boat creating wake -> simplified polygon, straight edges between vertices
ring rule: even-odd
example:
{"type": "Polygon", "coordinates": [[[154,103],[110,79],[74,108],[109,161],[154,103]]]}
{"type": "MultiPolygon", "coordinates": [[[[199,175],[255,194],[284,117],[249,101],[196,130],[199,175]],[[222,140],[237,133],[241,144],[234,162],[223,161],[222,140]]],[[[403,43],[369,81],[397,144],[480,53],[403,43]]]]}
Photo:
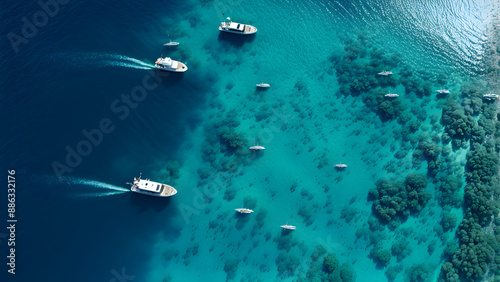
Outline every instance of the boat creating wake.
{"type": "Polygon", "coordinates": [[[149,70],[154,69],[154,65],[150,63],[126,56],[117,54],[97,53],[59,53],[51,56],[50,55],[51,59],[56,59],[60,65],[61,61],[64,64],[68,67],[77,69],[82,68],[93,68],[116,67],[130,68],[132,69],[149,70]]]}

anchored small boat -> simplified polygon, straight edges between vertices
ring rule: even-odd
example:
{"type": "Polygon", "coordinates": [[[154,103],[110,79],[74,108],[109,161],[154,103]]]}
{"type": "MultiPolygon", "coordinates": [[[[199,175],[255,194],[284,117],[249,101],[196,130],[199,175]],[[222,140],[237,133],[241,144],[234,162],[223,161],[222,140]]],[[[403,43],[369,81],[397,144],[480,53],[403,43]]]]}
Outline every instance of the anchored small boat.
{"type": "Polygon", "coordinates": [[[450,91],[445,89],[439,89],[441,90],[436,90],[437,93],[445,95],[443,94],[450,94],[450,91]]]}
{"type": "Polygon", "coordinates": [[[253,150],[254,150],[258,151],[263,150],[266,148],[262,146],[253,146],[248,149],[253,150]]]}
{"type": "Polygon", "coordinates": [[[400,96],[398,95],[399,94],[389,93],[384,95],[385,97],[394,98],[395,98],[400,96]]]}
{"type": "Polygon", "coordinates": [[[490,94],[487,94],[483,95],[483,98],[490,99],[498,99],[500,96],[496,94],[488,93],[490,94]]]}
{"type": "Polygon", "coordinates": [[[296,226],[294,226],[286,224],[286,225],[279,226],[282,228],[286,230],[296,230],[296,226]]]}
{"type": "Polygon", "coordinates": [[[228,17],[226,22],[221,22],[221,23],[219,27],[219,31],[224,32],[230,33],[239,34],[249,35],[254,34],[257,32],[257,28],[253,26],[247,24],[243,24],[234,22],[228,17]]]}
{"type": "Polygon", "coordinates": [[[169,197],[174,195],[178,192],[175,188],[169,185],[151,181],[152,180],[146,179],[141,179],[141,175],[137,178],[135,178],[130,189],[133,192],[156,197],[169,197]]]}
{"type": "Polygon", "coordinates": [[[249,214],[254,212],[253,210],[244,208],[240,208],[238,209],[234,209],[238,212],[244,214],[249,214]]]}
{"type": "Polygon", "coordinates": [[[379,73],[377,74],[383,76],[388,76],[394,74],[390,71],[384,71],[379,73]]]}
{"type": "Polygon", "coordinates": [[[159,70],[174,72],[184,72],[188,70],[187,66],[185,64],[178,61],[173,60],[169,57],[163,58],[159,57],[155,63],[155,68],[159,70]]]}
{"type": "Polygon", "coordinates": [[[264,83],[259,83],[261,84],[256,84],[256,87],[261,88],[270,88],[271,86],[270,84],[264,83]]]}
{"type": "Polygon", "coordinates": [[[346,164],[342,164],[340,161],[340,163],[335,165],[336,168],[347,168],[347,165],[346,164]]]}
{"type": "Polygon", "coordinates": [[[170,40],[170,42],[164,44],[164,46],[176,46],[180,44],[179,42],[174,42],[170,40]]]}

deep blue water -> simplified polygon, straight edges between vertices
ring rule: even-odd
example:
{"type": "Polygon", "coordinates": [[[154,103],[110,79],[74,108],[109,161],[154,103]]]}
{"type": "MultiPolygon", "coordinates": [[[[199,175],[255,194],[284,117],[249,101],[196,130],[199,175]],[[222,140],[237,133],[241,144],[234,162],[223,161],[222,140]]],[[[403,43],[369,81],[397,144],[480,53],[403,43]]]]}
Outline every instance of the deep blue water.
{"type": "MultiPolygon", "coordinates": [[[[0,160],[3,174],[9,169],[16,169],[17,203],[17,273],[12,281],[112,281],[114,270],[135,276],[135,281],[158,281],[158,277],[172,276],[175,281],[187,281],[204,274],[210,282],[226,278],[223,271],[225,259],[236,250],[239,234],[219,236],[205,228],[208,222],[217,218],[216,210],[242,205],[243,193],[229,205],[220,195],[191,222],[185,222],[178,206],[192,203],[197,180],[196,170],[205,165],[201,159],[200,148],[203,138],[199,132],[222,112],[220,104],[227,110],[236,109],[242,120],[242,129],[257,134],[255,112],[261,105],[278,101],[288,104],[296,98],[288,95],[298,79],[307,84],[313,96],[301,102],[314,104],[336,89],[335,78],[323,67],[329,56],[340,50],[340,41],[357,33],[365,34],[371,43],[388,52],[397,54],[416,69],[427,71],[432,68],[450,73],[457,85],[463,79],[482,72],[482,53],[487,34],[488,2],[446,1],[433,5],[426,1],[303,1],[193,1],[71,1],[59,7],[59,11],[15,52],[6,36],[11,32],[22,35],[23,16],[30,20],[42,8],[35,2],[5,1],[0,4],[2,40],[0,44],[1,126],[0,160]],[[177,181],[179,195],[167,200],[144,197],[108,188],[128,187],[126,183],[141,172],[160,179],[167,163],[175,160],[182,163],[181,175],[177,181]],[[86,138],[81,131],[97,129],[103,119],[111,121],[113,129],[73,168],[59,180],[53,168],[55,162],[66,166],[67,146],[75,150],[86,138]],[[229,14],[235,19],[257,25],[259,33],[250,39],[240,39],[217,33],[218,22],[229,14]],[[180,75],[164,75],[151,70],[151,63],[162,54],[187,63],[189,71],[180,75]],[[114,102],[144,83],[144,79],[155,85],[135,107],[127,106],[129,114],[112,109],[114,102]],[[157,260],[165,250],[177,248],[181,255],[193,244],[189,241],[200,242],[200,254],[189,264],[157,260]],[[246,99],[255,93],[247,89],[265,79],[273,85],[272,91],[257,99],[246,99]],[[161,46],[171,38],[182,42],[177,50],[161,46]],[[229,247],[218,245],[213,253],[207,250],[222,238],[228,240],[229,247]]],[[[294,160],[296,148],[307,134],[315,140],[343,126],[330,140],[345,144],[363,141],[349,139],[347,132],[360,126],[347,118],[327,125],[318,132],[276,133],[270,144],[276,148],[290,146],[290,155],[269,152],[267,156],[283,166],[273,166],[260,158],[245,178],[232,178],[226,183],[241,188],[255,181],[255,187],[265,187],[261,175],[266,174],[276,185],[252,193],[270,212],[273,225],[293,217],[285,211],[295,206],[282,203],[289,185],[285,179],[291,174],[312,186],[332,179],[331,172],[315,174],[307,164],[317,155],[300,154],[300,161],[294,160]],[[266,193],[274,189],[278,196],[271,199],[266,193]]],[[[246,267],[240,266],[239,273],[258,273],[258,263],[269,248],[271,270],[257,279],[275,280],[275,245],[253,249],[251,240],[246,247],[255,251],[246,267]]],[[[379,166],[356,177],[347,175],[342,188],[351,187],[364,198],[374,175],[383,174],[379,166]]],[[[327,228],[320,224],[313,229],[318,233],[296,233],[311,253],[315,238],[341,239],[344,226],[330,234],[327,228]]],[[[359,277],[375,277],[383,282],[384,274],[365,260],[355,266],[359,277]]],[[[362,162],[349,155],[346,148],[330,151],[332,162],[347,161],[362,166],[362,162]]],[[[0,246],[1,277],[5,277],[5,256],[7,249],[3,239],[0,246]]],[[[353,242],[335,242],[339,252],[345,252],[353,242]]],[[[291,120],[304,128],[313,127],[314,121],[291,120]]],[[[337,195],[339,201],[347,201],[354,195],[347,192],[337,195]]],[[[236,218],[225,219],[232,232],[236,218]]],[[[364,105],[351,102],[355,109],[364,105]]],[[[6,193],[0,194],[4,206],[6,193]]],[[[2,211],[2,226],[7,215],[2,211]]],[[[365,201],[360,207],[369,211],[365,201]]]]}

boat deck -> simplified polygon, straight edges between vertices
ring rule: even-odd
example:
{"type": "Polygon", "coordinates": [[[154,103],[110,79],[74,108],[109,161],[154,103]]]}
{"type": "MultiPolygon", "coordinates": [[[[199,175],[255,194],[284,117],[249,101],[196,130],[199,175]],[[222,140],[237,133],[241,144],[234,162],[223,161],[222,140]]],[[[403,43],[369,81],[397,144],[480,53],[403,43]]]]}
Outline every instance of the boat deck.
{"type": "Polygon", "coordinates": [[[251,33],[255,32],[255,28],[254,27],[249,25],[245,25],[245,29],[244,29],[243,33],[251,33]]]}
{"type": "Polygon", "coordinates": [[[171,186],[164,184],[163,184],[161,193],[159,194],[162,196],[169,196],[173,195],[177,193],[176,189],[171,186]]]}
{"type": "Polygon", "coordinates": [[[179,71],[183,71],[187,68],[185,64],[180,62],[178,62],[177,66],[176,71],[181,72],[179,71]]]}
{"type": "Polygon", "coordinates": [[[177,190],[171,186],[169,185],[163,184],[161,188],[161,192],[160,193],[156,193],[147,191],[140,189],[135,185],[131,187],[131,191],[147,195],[163,197],[166,197],[175,195],[177,192],[177,190]]]}
{"type": "Polygon", "coordinates": [[[221,23],[221,26],[219,26],[219,31],[220,31],[237,34],[253,34],[257,32],[257,28],[251,25],[244,25],[244,26],[243,30],[242,30],[227,28],[227,25],[222,25],[225,23],[221,23]]]}

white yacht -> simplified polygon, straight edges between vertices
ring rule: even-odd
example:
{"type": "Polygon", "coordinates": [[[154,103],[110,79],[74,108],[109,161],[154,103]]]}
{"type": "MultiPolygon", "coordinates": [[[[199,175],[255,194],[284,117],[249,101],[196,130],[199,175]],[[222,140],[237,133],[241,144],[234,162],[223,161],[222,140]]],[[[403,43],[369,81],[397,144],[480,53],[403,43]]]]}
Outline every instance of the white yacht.
{"type": "Polygon", "coordinates": [[[249,214],[254,212],[253,210],[244,208],[239,208],[241,209],[234,209],[238,212],[244,214],[249,214]]]}
{"type": "Polygon", "coordinates": [[[266,148],[262,146],[253,146],[248,149],[253,150],[254,150],[258,151],[263,150],[266,148]]]}
{"type": "Polygon", "coordinates": [[[347,165],[346,164],[342,164],[340,161],[340,163],[335,165],[336,168],[347,168],[347,165]]]}
{"type": "Polygon", "coordinates": [[[282,228],[288,230],[296,230],[296,226],[294,226],[286,224],[286,225],[279,226],[282,228]]]}
{"type": "Polygon", "coordinates": [[[220,26],[219,27],[219,31],[238,34],[242,34],[247,35],[254,34],[257,32],[257,28],[253,26],[247,24],[243,24],[234,22],[228,17],[226,22],[221,22],[220,26]]]}
{"type": "Polygon", "coordinates": [[[164,44],[164,46],[176,46],[180,44],[179,42],[174,42],[170,40],[170,42],[164,44]]]}
{"type": "Polygon", "coordinates": [[[271,85],[266,83],[259,83],[261,84],[256,84],[256,87],[261,88],[267,88],[271,87],[271,85]]]}
{"type": "Polygon", "coordinates": [[[131,187],[131,191],[142,194],[147,195],[159,197],[169,197],[175,195],[178,191],[173,187],[169,185],[151,181],[148,179],[141,179],[141,175],[139,178],[135,178],[131,187]]]}
{"type": "Polygon", "coordinates": [[[438,92],[440,94],[450,94],[450,91],[449,90],[441,89],[440,90],[436,90],[436,92],[438,92]]]}
{"type": "Polygon", "coordinates": [[[490,94],[487,94],[483,95],[483,98],[490,99],[498,99],[500,96],[496,94],[488,93],[490,94]]]}
{"type": "Polygon", "coordinates": [[[397,94],[392,93],[389,93],[384,95],[386,97],[392,98],[399,97],[399,95],[397,94]]]}
{"type": "Polygon", "coordinates": [[[187,66],[185,64],[178,61],[172,60],[172,59],[168,57],[163,58],[159,57],[155,63],[155,68],[159,70],[174,72],[184,72],[188,70],[187,66]]]}
{"type": "Polygon", "coordinates": [[[379,73],[378,74],[378,75],[385,76],[391,75],[394,74],[390,71],[384,71],[379,73]]]}

